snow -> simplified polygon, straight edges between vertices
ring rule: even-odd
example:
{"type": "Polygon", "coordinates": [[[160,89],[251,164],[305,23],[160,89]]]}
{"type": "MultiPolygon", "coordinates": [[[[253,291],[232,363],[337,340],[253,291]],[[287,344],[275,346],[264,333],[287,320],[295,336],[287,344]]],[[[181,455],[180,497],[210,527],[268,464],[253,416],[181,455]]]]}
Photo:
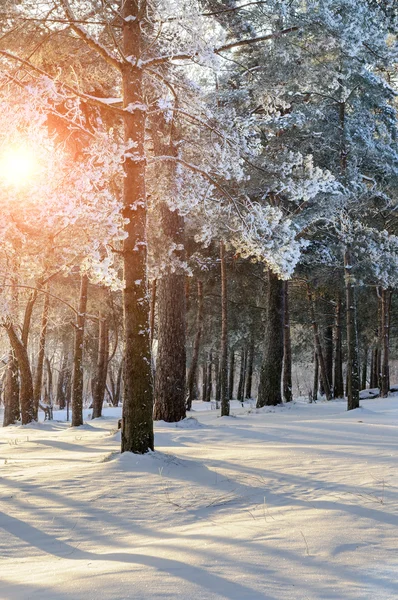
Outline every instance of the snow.
{"type": "Polygon", "coordinates": [[[391,599],[398,597],[398,557],[395,546],[398,521],[398,480],[396,467],[398,455],[398,396],[385,399],[362,400],[360,409],[346,413],[344,401],[293,404],[259,410],[233,402],[233,418],[219,418],[219,411],[197,402],[189,418],[177,426],[161,422],[156,425],[156,451],[143,456],[118,453],[120,434],[116,429],[120,408],[104,409],[104,417],[72,430],[64,421],[65,412],[54,412],[55,421],[0,430],[0,597],[8,600],[21,599],[61,600],[190,599],[204,600],[391,599]]]}

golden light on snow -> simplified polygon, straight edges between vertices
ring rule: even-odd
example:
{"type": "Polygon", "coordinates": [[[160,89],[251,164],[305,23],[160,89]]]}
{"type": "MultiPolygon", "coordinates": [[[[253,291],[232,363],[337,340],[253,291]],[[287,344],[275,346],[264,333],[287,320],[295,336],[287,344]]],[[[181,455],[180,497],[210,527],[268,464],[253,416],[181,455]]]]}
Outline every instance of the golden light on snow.
{"type": "Polygon", "coordinates": [[[37,168],[37,162],[31,149],[22,147],[8,149],[0,155],[0,179],[6,183],[12,185],[19,187],[27,184],[33,177],[37,168]]]}

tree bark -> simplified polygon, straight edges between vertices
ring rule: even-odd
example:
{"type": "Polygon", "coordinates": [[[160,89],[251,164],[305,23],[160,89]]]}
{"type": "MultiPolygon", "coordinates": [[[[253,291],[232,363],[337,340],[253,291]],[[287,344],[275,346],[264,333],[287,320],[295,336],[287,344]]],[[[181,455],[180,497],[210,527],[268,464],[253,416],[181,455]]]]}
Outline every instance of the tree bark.
{"type": "Polygon", "coordinates": [[[318,325],[315,314],[315,304],[312,292],[308,284],[308,297],[309,301],[310,311],[312,326],[314,337],[314,342],[318,361],[319,365],[320,374],[324,392],[327,400],[330,400],[331,397],[330,392],[330,385],[327,376],[326,368],[323,351],[320,339],[318,325]]]}
{"type": "Polygon", "coordinates": [[[346,316],[347,338],[347,410],[359,408],[359,377],[358,348],[356,322],[355,292],[352,271],[352,260],[350,248],[346,247],[344,258],[344,266],[346,294],[346,316]]]}
{"type": "Polygon", "coordinates": [[[342,302],[340,293],[338,290],[336,299],[334,343],[335,350],[334,365],[334,377],[333,394],[334,398],[344,398],[343,362],[342,357],[342,302]]]}
{"type": "Polygon", "coordinates": [[[267,306],[265,342],[265,351],[260,375],[260,379],[257,402],[257,407],[262,407],[268,405],[277,405],[282,403],[281,389],[282,385],[283,355],[284,321],[284,293],[283,295],[284,283],[278,277],[269,270],[268,275],[267,306]]]}
{"type": "Polygon", "coordinates": [[[20,375],[20,397],[19,399],[21,411],[21,421],[22,425],[28,424],[35,420],[35,413],[33,393],[33,383],[28,354],[26,348],[16,333],[11,323],[7,323],[5,326],[11,345],[17,361],[20,375]]]}
{"type": "Polygon", "coordinates": [[[72,381],[72,426],[79,426],[83,425],[83,355],[84,333],[85,321],[87,305],[88,277],[84,274],[81,278],[78,313],[76,319],[74,343],[73,368],[72,381]]]}
{"type": "Polygon", "coordinates": [[[318,397],[319,381],[319,362],[317,352],[315,349],[314,354],[314,369],[313,390],[312,392],[313,400],[316,401],[318,397]]]}
{"type": "Polygon", "coordinates": [[[211,402],[213,383],[212,379],[213,363],[213,355],[212,350],[209,354],[209,357],[207,367],[206,388],[206,394],[205,398],[206,402],[211,402]]]}
{"type": "Polygon", "coordinates": [[[389,392],[389,343],[390,303],[390,298],[391,294],[390,290],[384,289],[381,292],[382,314],[382,341],[383,355],[381,371],[381,397],[387,397],[389,392]]]}
{"type": "Polygon", "coordinates": [[[4,393],[3,391],[4,406],[3,425],[4,427],[15,424],[20,419],[19,392],[19,377],[18,366],[13,349],[9,353],[4,384],[4,393]]]}
{"type": "Polygon", "coordinates": [[[329,384],[330,392],[330,396],[333,397],[333,388],[332,384],[333,380],[333,355],[334,351],[333,344],[333,325],[328,325],[325,329],[324,335],[325,347],[325,364],[327,379],[329,384]]]}
{"type": "Polygon", "coordinates": [[[289,300],[289,285],[287,280],[284,283],[284,344],[283,367],[283,395],[285,402],[289,402],[293,400],[292,389],[292,359],[291,344],[290,323],[289,300]]]}
{"type": "Polygon", "coordinates": [[[109,339],[108,324],[105,316],[100,314],[99,321],[98,354],[97,359],[97,365],[93,393],[93,406],[92,419],[99,418],[102,416],[102,411],[106,388],[106,383],[108,367],[109,345],[109,339]]]}
{"type": "Polygon", "coordinates": [[[34,383],[34,402],[35,418],[37,421],[38,414],[38,410],[41,397],[43,377],[43,371],[45,352],[46,335],[47,331],[50,299],[49,294],[45,293],[44,296],[44,300],[41,325],[38,356],[36,369],[34,383]]]}
{"type": "MultiPolygon", "coordinates": [[[[151,357],[149,322],[149,303],[147,285],[147,238],[146,234],[147,214],[145,152],[146,111],[143,89],[143,70],[133,66],[130,62],[123,67],[122,74],[123,102],[124,108],[130,106],[138,108],[124,113],[125,141],[134,144],[124,163],[123,216],[126,220],[125,230],[127,235],[123,249],[124,275],[125,284],[123,298],[125,345],[124,352],[124,385],[121,442],[121,452],[129,451],[137,453],[145,453],[154,448],[153,417],[153,383],[151,357]]],[[[125,0],[122,4],[122,43],[124,55],[139,61],[142,51],[143,7],[134,0],[125,0]]]]}
{"type": "Polygon", "coordinates": [[[367,385],[367,377],[368,357],[368,349],[369,348],[365,347],[363,360],[361,372],[361,389],[366,389],[367,385]]]}
{"type": "Polygon", "coordinates": [[[227,277],[225,255],[225,249],[224,242],[220,241],[220,248],[221,282],[221,336],[220,369],[220,376],[219,374],[220,385],[221,416],[229,416],[230,412],[230,407],[228,393],[228,309],[227,304],[228,300],[227,289],[227,277]]]}
{"type": "Polygon", "coordinates": [[[253,330],[251,332],[249,345],[248,349],[247,360],[246,374],[245,389],[245,399],[251,399],[252,397],[253,372],[254,366],[254,351],[255,347],[254,340],[254,335],[253,330]]]}
{"type": "Polygon", "coordinates": [[[203,402],[207,401],[207,384],[208,366],[207,361],[205,356],[203,360],[202,371],[202,400],[203,402]]]}
{"type": "Polygon", "coordinates": [[[197,304],[196,327],[196,333],[191,363],[188,375],[188,387],[187,410],[191,410],[192,406],[192,402],[194,399],[195,383],[197,379],[197,374],[201,340],[203,327],[203,285],[202,281],[198,281],[197,286],[197,304]]]}
{"type": "Polygon", "coordinates": [[[242,348],[241,353],[240,368],[238,388],[237,396],[237,400],[243,403],[244,401],[245,382],[246,370],[247,356],[247,352],[246,348],[242,348]]]}
{"type": "Polygon", "coordinates": [[[231,350],[230,354],[229,367],[229,381],[228,390],[229,400],[233,399],[234,386],[235,372],[235,351],[231,350]]]}
{"type": "Polygon", "coordinates": [[[152,282],[151,292],[150,315],[150,343],[151,349],[152,351],[154,335],[155,327],[155,317],[156,301],[157,285],[157,281],[155,278],[152,282]]]}

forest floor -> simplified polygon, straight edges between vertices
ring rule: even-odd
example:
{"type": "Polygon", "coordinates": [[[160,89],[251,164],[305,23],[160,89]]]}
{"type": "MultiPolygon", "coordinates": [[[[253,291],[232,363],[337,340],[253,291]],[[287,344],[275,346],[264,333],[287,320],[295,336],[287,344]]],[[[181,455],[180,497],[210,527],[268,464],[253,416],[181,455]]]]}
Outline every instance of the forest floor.
{"type": "Polygon", "coordinates": [[[233,408],[234,417],[218,418],[218,411],[203,410],[203,404],[197,403],[191,417],[177,425],[156,424],[156,452],[143,456],[118,453],[120,434],[116,429],[120,409],[104,409],[105,417],[71,430],[62,412],[54,413],[55,422],[0,430],[0,600],[127,600],[213,600],[396,599],[398,595],[398,396],[382,400],[362,400],[360,409],[347,413],[343,401],[312,404],[296,403],[274,409],[233,408]]]}

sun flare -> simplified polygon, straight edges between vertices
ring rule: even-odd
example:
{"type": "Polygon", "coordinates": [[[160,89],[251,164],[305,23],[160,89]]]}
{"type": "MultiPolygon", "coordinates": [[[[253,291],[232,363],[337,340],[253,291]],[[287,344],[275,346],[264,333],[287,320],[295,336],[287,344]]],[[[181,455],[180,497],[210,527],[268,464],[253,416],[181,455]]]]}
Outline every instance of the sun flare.
{"type": "Polygon", "coordinates": [[[0,156],[0,179],[6,183],[17,187],[25,185],[34,175],[37,168],[37,162],[32,150],[24,147],[10,148],[0,156]]]}

